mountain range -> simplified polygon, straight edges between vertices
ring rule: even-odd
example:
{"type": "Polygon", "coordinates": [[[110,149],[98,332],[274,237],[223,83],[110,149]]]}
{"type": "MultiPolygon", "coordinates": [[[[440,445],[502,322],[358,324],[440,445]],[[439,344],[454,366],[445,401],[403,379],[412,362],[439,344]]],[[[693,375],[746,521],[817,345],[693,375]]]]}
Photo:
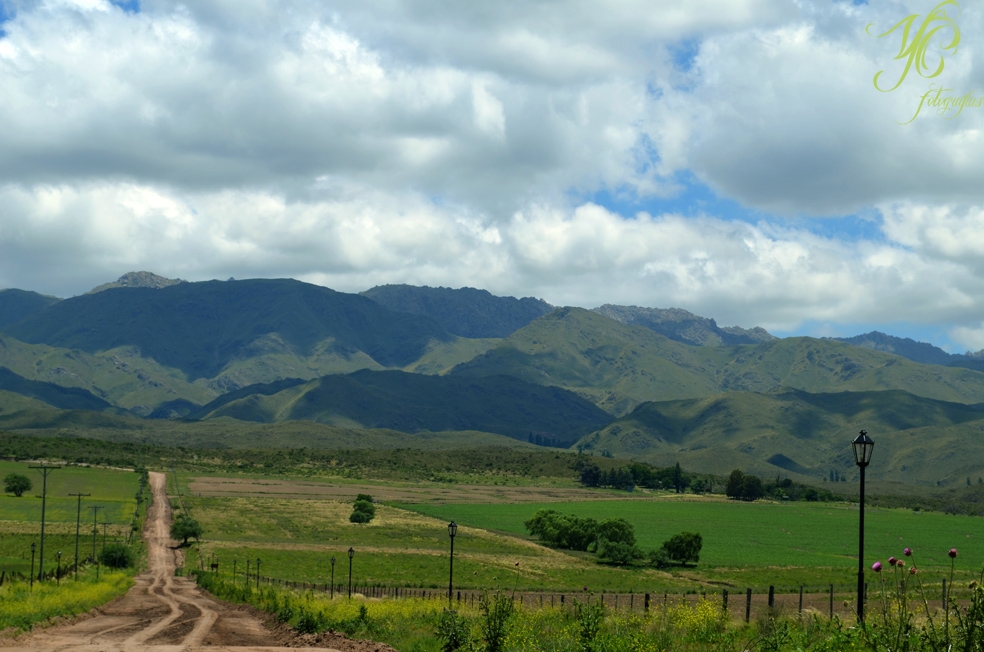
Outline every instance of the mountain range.
{"type": "Polygon", "coordinates": [[[978,444],[984,431],[984,355],[951,355],[931,345],[875,332],[844,339],[776,338],[761,328],[719,327],[715,321],[683,310],[606,305],[590,310],[553,306],[536,298],[497,297],[484,290],[386,285],[353,295],[288,279],[186,282],[137,271],[83,295],[63,300],[17,289],[0,291],[0,427],[39,432],[72,426],[111,437],[186,424],[265,424],[276,431],[279,445],[290,445],[290,431],[310,443],[312,427],[406,434],[409,442],[427,433],[454,432],[464,446],[480,432],[526,442],[669,463],[679,461],[691,469],[725,473],[736,465],[760,473],[779,472],[815,482],[833,470],[849,475],[853,463],[843,441],[861,427],[878,434],[885,462],[873,477],[929,484],[984,473],[984,452],[978,444]],[[957,456],[936,450],[943,441],[963,452],[957,456]]]}

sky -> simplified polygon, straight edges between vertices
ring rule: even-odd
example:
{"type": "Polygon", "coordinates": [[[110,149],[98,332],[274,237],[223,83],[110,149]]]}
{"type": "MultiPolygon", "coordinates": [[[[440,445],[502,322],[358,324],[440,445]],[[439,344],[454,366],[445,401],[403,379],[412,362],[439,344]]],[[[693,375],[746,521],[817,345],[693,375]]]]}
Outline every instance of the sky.
{"type": "Polygon", "coordinates": [[[484,288],[495,294],[540,297],[553,304],[593,307],[606,303],[689,310],[724,325],[761,326],[778,335],[848,336],[874,330],[930,342],[956,353],[984,349],[984,7],[970,0],[843,1],[775,0],[501,0],[490,2],[371,0],[0,0],[0,285],[71,297],[133,270],[188,280],[289,277],[352,293],[385,283],[484,288]]]}

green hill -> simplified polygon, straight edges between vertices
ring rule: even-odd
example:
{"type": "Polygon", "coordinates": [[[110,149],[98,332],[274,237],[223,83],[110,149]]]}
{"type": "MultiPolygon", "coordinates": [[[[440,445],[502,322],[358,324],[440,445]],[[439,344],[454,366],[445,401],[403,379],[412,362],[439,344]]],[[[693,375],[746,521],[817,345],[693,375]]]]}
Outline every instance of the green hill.
{"type": "Polygon", "coordinates": [[[34,399],[56,408],[70,410],[78,409],[99,411],[113,407],[109,403],[85,390],[77,388],[67,388],[51,383],[34,381],[26,379],[5,367],[0,366],[0,390],[18,394],[25,397],[34,399]]]}
{"type": "Polygon", "coordinates": [[[364,355],[384,367],[400,367],[421,358],[432,341],[451,341],[453,337],[429,318],[392,311],[367,298],[295,281],[262,279],[243,281],[181,283],[162,288],[120,287],[61,301],[6,328],[9,334],[25,342],[81,350],[92,354],[124,346],[138,346],[142,355],[168,367],[179,369],[191,380],[216,377],[230,362],[244,356],[251,346],[280,346],[304,358],[316,353],[315,348],[329,342],[332,352],[342,357],[364,355]]]}
{"type": "Polygon", "coordinates": [[[466,288],[455,289],[440,287],[436,288],[405,285],[385,285],[371,288],[361,294],[392,310],[426,316],[438,323],[449,332],[462,337],[477,339],[505,337],[539,317],[552,311],[553,307],[542,300],[533,298],[497,297],[485,290],[466,288]]]}
{"type": "Polygon", "coordinates": [[[809,392],[903,390],[919,396],[952,402],[973,403],[984,401],[984,374],[973,370],[919,364],[891,354],[832,341],[809,338],[785,338],[759,344],[727,347],[692,346],[671,340],[646,328],[623,324],[586,309],[563,308],[538,319],[501,342],[481,356],[452,370],[452,375],[480,376],[490,374],[509,374],[531,382],[564,387],[581,394],[616,416],[628,413],[639,403],[711,396],[724,391],[774,392],[787,386],[809,392]]]}
{"type": "Polygon", "coordinates": [[[940,401],[918,397],[903,391],[847,392],[814,394],[790,389],[773,394],[733,392],[700,399],[645,403],[603,429],[582,438],[576,446],[589,451],[605,450],[615,455],[648,460],[661,465],[679,461],[689,467],[724,475],[737,466],[770,477],[781,471],[818,480],[833,471],[851,478],[857,474],[849,443],[860,429],[866,429],[875,439],[879,464],[872,468],[872,479],[930,483],[971,474],[976,478],[984,467],[984,439],[979,434],[984,425],[984,406],[940,401]]]}
{"type": "Polygon", "coordinates": [[[472,378],[416,375],[395,371],[376,372],[365,370],[351,374],[328,376],[301,384],[291,382],[240,389],[233,397],[221,397],[192,416],[199,418],[231,417],[239,420],[271,423],[292,420],[308,420],[340,426],[390,429],[409,433],[470,430],[500,434],[519,439],[567,446],[582,435],[611,422],[611,416],[574,393],[558,388],[532,384],[507,376],[472,378]]]}
{"type": "Polygon", "coordinates": [[[57,298],[43,295],[38,293],[16,289],[0,290],[0,331],[61,300],[57,298]]]}

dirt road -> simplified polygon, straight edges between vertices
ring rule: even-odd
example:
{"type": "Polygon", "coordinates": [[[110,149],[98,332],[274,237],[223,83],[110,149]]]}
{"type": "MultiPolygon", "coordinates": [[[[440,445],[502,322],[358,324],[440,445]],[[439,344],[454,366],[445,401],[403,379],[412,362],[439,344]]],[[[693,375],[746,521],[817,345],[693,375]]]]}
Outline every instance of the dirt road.
{"type": "MultiPolygon", "coordinates": [[[[237,608],[217,601],[205,595],[191,579],[173,576],[179,555],[169,535],[170,507],[166,495],[165,475],[151,472],[150,477],[153,498],[144,535],[148,545],[149,570],[136,578],[136,584],[125,596],[98,610],[98,615],[70,625],[50,628],[0,646],[6,652],[60,652],[64,651],[103,652],[193,652],[199,650],[239,652],[298,649],[296,638],[285,632],[277,633],[266,628],[260,618],[244,608],[237,608]]],[[[344,652],[373,652],[393,649],[370,641],[350,641],[340,637],[338,647],[303,647],[299,649],[340,650],[344,652]]]]}

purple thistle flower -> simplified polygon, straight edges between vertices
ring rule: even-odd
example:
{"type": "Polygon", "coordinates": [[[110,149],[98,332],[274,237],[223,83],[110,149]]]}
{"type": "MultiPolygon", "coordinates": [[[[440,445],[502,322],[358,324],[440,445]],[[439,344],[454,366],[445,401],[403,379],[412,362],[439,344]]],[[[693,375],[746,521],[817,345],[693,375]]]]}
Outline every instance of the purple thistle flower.
{"type": "Polygon", "coordinates": [[[951,548],[948,553],[948,554],[951,559],[956,558],[958,553],[956,548],[951,548]]]}
{"type": "Polygon", "coordinates": [[[881,562],[877,561],[872,565],[872,570],[877,573],[881,572],[882,568],[882,566],[881,562]]]}
{"type": "Polygon", "coordinates": [[[905,560],[900,559],[896,560],[896,565],[899,567],[904,567],[905,563],[904,561],[905,560]]]}
{"type": "Polygon", "coordinates": [[[910,556],[912,555],[912,551],[911,548],[906,547],[903,552],[905,556],[910,556]]]}
{"type": "Polygon", "coordinates": [[[888,560],[888,564],[891,566],[894,566],[896,562],[896,558],[894,556],[890,556],[888,560]]]}

